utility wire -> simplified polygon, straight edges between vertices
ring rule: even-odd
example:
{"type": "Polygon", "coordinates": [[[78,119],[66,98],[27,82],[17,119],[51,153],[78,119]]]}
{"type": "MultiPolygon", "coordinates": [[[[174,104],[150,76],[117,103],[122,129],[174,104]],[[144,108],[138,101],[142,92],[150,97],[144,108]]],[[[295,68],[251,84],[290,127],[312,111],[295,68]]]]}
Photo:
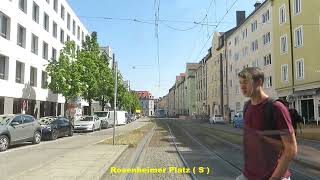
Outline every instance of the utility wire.
{"type": "MultiPolygon", "coordinates": [[[[236,3],[238,0],[235,0],[233,3],[223,16],[218,23],[215,29],[215,31],[223,20],[233,7],[236,3]]],[[[206,41],[202,48],[201,49],[199,54],[197,58],[198,59],[206,45],[207,45],[208,41],[210,40],[213,35],[213,32],[206,41]]]]}

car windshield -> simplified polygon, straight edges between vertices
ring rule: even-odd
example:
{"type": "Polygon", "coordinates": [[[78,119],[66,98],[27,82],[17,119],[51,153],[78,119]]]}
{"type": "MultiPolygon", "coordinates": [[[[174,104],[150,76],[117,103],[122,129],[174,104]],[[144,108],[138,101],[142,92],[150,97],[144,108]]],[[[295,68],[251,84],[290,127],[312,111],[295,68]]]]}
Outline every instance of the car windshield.
{"type": "Polygon", "coordinates": [[[0,116],[0,125],[6,125],[9,121],[12,116],[13,118],[13,115],[9,116],[11,115],[4,115],[0,116]]]}
{"type": "Polygon", "coordinates": [[[80,121],[93,121],[93,117],[83,117],[85,118],[81,118],[80,121]]]}
{"type": "Polygon", "coordinates": [[[42,125],[47,125],[51,123],[52,121],[56,119],[57,118],[49,117],[45,117],[41,118],[37,121],[42,125]]]}
{"type": "Polygon", "coordinates": [[[107,117],[108,113],[109,112],[94,112],[94,115],[97,115],[99,117],[107,117]]]}

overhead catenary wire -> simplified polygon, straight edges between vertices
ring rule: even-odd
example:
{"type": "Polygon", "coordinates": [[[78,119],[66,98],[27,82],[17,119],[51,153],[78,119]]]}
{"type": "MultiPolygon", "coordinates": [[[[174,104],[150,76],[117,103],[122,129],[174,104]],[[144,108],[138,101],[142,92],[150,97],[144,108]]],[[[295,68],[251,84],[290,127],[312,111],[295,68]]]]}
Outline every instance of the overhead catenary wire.
{"type": "MultiPolygon", "coordinates": [[[[223,20],[233,7],[236,3],[238,0],[235,0],[233,3],[222,17],[215,28],[215,30],[217,29],[220,24],[223,20]]],[[[208,41],[210,40],[213,35],[213,33],[211,33],[211,34],[208,39],[207,39],[205,43],[201,49],[198,56],[197,56],[196,60],[198,59],[206,45],[207,45],[208,41]]]]}

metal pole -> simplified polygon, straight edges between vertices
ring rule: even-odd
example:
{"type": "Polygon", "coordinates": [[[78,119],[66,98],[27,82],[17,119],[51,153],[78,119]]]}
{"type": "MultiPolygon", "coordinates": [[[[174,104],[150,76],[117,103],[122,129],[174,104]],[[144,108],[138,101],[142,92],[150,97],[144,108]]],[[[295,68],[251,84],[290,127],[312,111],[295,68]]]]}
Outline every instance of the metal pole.
{"type": "Polygon", "coordinates": [[[115,76],[115,80],[114,91],[114,114],[113,129],[113,145],[115,145],[115,134],[116,118],[116,109],[117,93],[117,63],[114,59],[115,76]]]}
{"type": "MultiPolygon", "coordinates": [[[[291,62],[291,66],[292,72],[291,70],[292,82],[292,95],[296,94],[295,93],[295,85],[294,68],[294,54],[293,49],[294,51],[293,40],[293,32],[292,21],[291,8],[292,10],[291,6],[291,2],[292,1],[288,0],[289,14],[289,20],[290,36],[290,44],[291,52],[290,50],[291,62]]],[[[295,100],[293,103],[293,109],[295,106],[295,100]]]]}

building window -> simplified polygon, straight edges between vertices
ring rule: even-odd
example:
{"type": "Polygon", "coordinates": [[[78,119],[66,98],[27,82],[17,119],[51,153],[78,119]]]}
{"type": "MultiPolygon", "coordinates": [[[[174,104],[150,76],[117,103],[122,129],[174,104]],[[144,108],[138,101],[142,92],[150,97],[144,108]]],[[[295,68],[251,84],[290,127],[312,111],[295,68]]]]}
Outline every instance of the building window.
{"type": "Polygon", "coordinates": [[[24,63],[17,61],[16,64],[16,83],[22,83],[23,85],[24,81],[24,70],[25,66],[24,63]]]}
{"type": "Polygon", "coordinates": [[[47,72],[43,71],[42,72],[41,86],[41,88],[46,88],[47,84],[47,78],[48,80],[47,72]]]}
{"type": "Polygon", "coordinates": [[[259,59],[255,59],[252,63],[252,67],[259,67],[259,59]]]}
{"type": "Polygon", "coordinates": [[[71,19],[69,18],[71,18],[69,13],[67,13],[67,27],[69,31],[70,29],[70,23],[71,19]]]}
{"type": "Polygon", "coordinates": [[[269,12],[269,10],[266,11],[266,12],[262,14],[262,23],[264,23],[268,22],[270,17],[269,12]]]}
{"type": "Polygon", "coordinates": [[[286,22],[286,10],[285,5],[282,5],[279,9],[279,24],[282,24],[286,22]]]}
{"type": "Polygon", "coordinates": [[[294,14],[297,15],[301,12],[301,0],[294,0],[294,14]]]}
{"type": "Polygon", "coordinates": [[[242,39],[245,39],[247,36],[247,27],[246,29],[242,31],[242,39]]]}
{"type": "Polygon", "coordinates": [[[272,87],[272,76],[268,76],[267,78],[266,76],[265,83],[265,87],[268,88],[272,87]]]}
{"type": "Polygon", "coordinates": [[[235,90],[236,88],[236,94],[240,94],[240,89],[239,85],[236,85],[235,90]]]}
{"type": "Polygon", "coordinates": [[[25,48],[26,40],[26,29],[22,26],[19,24],[18,23],[17,32],[17,45],[21,46],[21,47],[25,48]]]}
{"type": "Polygon", "coordinates": [[[288,48],[287,35],[284,35],[280,37],[280,50],[281,54],[283,54],[287,52],[288,50],[288,48]]]}
{"type": "Polygon", "coordinates": [[[0,97],[0,114],[4,114],[4,99],[5,101],[4,97],[0,97]]]}
{"type": "Polygon", "coordinates": [[[58,0],[54,0],[53,4],[53,8],[57,13],[58,11],[58,0]]]}
{"type": "Polygon", "coordinates": [[[67,41],[70,41],[70,37],[71,36],[67,35],[67,41]]]}
{"type": "Polygon", "coordinates": [[[77,30],[77,39],[80,40],[80,27],[78,25],[77,30]]]}
{"type": "Polygon", "coordinates": [[[239,42],[239,37],[237,35],[234,39],[234,43],[236,47],[239,42]]]}
{"type": "Polygon", "coordinates": [[[272,61],[271,60],[271,54],[267,54],[269,55],[264,56],[264,66],[266,66],[271,65],[272,61]]]}
{"type": "Polygon", "coordinates": [[[295,40],[295,47],[302,47],[303,43],[303,27],[301,26],[297,28],[294,30],[295,34],[294,32],[295,40]]]}
{"type": "Polygon", "coordinates": [[[61,17],[64,21],[65,19],[65,9],[63,5],[61,5],[61,17]]]}
{"type": "Polygon", "coordinates": [[[52,60],[56,61],[57,59],[57,50],[54,48],[52,48],[52,60]]]}
{"type": "Polygon", "coordinates": [[[48,45],[44,40],[43,42],[43,46],[42,50],[43,54],[42,52],[43,56],[42,55],[43,59],[49,60],[48,59],[48,45]]]}
{"type": "Polygon", "coordinates": [[[36,87],[37,85],[37,69],[33,67],[31,67],[30,70],[30,86],[36,87]]]}
{"type": "Polygon", "coordinates": [[[39,7],[34,1],[33,4],[32,18],[35,22],[39,23],[39,7]]]}
{"type": "Polygon", "coordinates": [[[257,29],[257,20],[255,20],[255,21],[251,23],[251,28],[252,32],[256,31],[257,29]]]}
{"type": "Polygon", "coordinates": [[[53,30],[52,31],[53,37],[57,38],[57,25],[53,20],[53,30]]]}
{"type": "Polygon", "coordinates": [[[74,19],[73,21],[72,28],[73,35],[75,35],[76,29],[75,31],[76,27],[76,23],[74,19]]]}
{"type": "Polygon", "coordinates": [[[9,68],[8,57],[4,56],[0,54],[0,79],[7,80],[8,80],[8,70],[9,68]]]}
{"type": "Polygon", "coordinates": [[[82,30],[81,36],[82,36],[81,40],[84,41],[84,32],[82,30]]]}
{"type": "Polygon", "coordinates": [[[4,38],[9,40],[10,38],[10,18],[0,11],[0,36],[4,38]]]}
{"type": "Polygon", "coordinates": [[[60,41],[63,45],[64,41],[64,32],[61,28],[60,30],[60,41]]]}
{"type": "Polygon", "coordinates": [[[23,12],[27,13],[27,0],[19,0],[19,7],[23,12]]]}
{"type": "Polygon", "coordinates": [[[282,81],[287,82],[288,80],[288,64],[283,64],[285,65],[281,65],[281,77],[282,81]]]}
{"type": "Polygon", "coordinates": [[[235,59],[235,61],[238,61],[239,59],[239,53],[235,53],[235,57],[234,55],[235,59]]]}
{"type": "Polygon", "coordinates": [[[300,80],[304,79],[304,59],[298,59],[296,62],[296,77],[299,81],[300,80]]]}
{"type": "Polygon", "coordinates": [[[271,35],[269,31],[268,33],[264,34],[263,37],[263,41],[264,45],[269,44],[271,41],[271,35]]]}
{"type": "Polygon", "coordinates": [[[32,34],[31,37],[31,52],[37,55],[38,55],[38,37],[36,35],[32,34]]]}
{"type": "Polygon", "coordinates": [[[256,40],[252,42],[252,50],[253,52],[258,50],[258,40],[256,40]]]}
{"type": "Polygon", "coordinates": [[[45,30],[49,32],[49,17],[45,12],[44,15],[44,24],[43,25],[45,30]]]}

